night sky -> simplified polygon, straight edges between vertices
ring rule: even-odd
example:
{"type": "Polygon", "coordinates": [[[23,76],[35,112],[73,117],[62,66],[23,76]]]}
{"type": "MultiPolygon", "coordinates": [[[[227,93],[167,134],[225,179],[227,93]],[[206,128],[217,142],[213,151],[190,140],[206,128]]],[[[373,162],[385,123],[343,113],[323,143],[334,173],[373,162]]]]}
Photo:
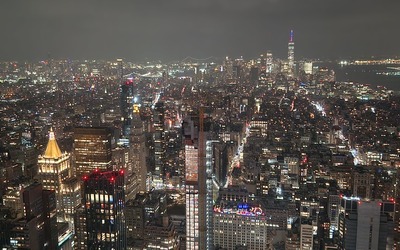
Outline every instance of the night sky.
{"type": "Polygon", "coordinates": [[[180,59],[190,56],[201,58],[212,56],[222,57],[228,55],[234,57],[243,56],[246,60],[270,49],[276,57],[287,57],[287,43],[290,29],[294,29],[296,58],[330,58],[384,56],[400,55],[400,0],[106,0],[0,0],[0,60],[39,60],[48,58],[65,59],[109,59],[122,58],[135,61],[159,59],[166,61],[180,59]]]}

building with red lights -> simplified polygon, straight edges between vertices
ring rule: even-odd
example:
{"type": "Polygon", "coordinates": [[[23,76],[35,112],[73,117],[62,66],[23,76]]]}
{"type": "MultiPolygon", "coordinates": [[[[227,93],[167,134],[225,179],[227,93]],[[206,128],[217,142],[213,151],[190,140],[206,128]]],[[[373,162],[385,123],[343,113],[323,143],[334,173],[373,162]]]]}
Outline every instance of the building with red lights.
{"type": "Polygon", "coordinates": [[[84,199],[83,199],[85,223],[86,225],[87,238],[86,240],[88,249],[113,249],[117,250],[122,249],[126,249],[126,234],[124,214],[125,199],[124,188],[124,175],[123,171],[109,171],[105,172],[95,171],[91,175],[83,177],[84,199]]]}

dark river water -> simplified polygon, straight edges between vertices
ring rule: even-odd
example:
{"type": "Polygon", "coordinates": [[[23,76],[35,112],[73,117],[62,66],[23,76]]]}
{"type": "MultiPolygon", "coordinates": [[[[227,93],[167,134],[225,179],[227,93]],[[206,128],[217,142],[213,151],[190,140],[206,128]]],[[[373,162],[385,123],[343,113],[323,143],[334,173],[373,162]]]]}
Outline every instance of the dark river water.
{"type": "Polygon", "coordinates": [[[319,65],[324,66],[334,70],[336,75],[336,81],[341,82],[347,82],[351,81],[356,83],[369,84],[373,87],[380,86],[384,86],[391,90],[400,91],[400,69],[400,65],[355,65],[341,66],[337,64],[331,63],[330,64],[326,63],[320,64],[316,64],[319,65]],[[399,69],[392,69],[389,67],[395,67],[399,69]],[[391,75],[383,75],[388,72],[391,75]],[[399,75],[395,75],[395,71],[399,75]]]}

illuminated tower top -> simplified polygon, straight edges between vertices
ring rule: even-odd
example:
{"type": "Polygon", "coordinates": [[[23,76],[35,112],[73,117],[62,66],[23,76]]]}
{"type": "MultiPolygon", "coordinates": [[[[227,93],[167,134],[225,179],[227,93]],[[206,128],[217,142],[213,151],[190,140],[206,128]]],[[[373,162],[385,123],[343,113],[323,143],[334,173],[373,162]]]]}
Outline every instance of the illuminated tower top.
{"type": "Polygon", "coordinates": [[[289,42],[294,42],[294,33],[292,29],[290,32],[290,38],[289,42]]]}
{"type": "Polygon", "coordinates": [[[52,128],[51,128],[49,132],[49,140],[45,151],[43,157],[46,158],[53,159],[57,159],[61,157],[62,155],[61,151],[55,139],[55,136],[53,131],[52,128]]]}

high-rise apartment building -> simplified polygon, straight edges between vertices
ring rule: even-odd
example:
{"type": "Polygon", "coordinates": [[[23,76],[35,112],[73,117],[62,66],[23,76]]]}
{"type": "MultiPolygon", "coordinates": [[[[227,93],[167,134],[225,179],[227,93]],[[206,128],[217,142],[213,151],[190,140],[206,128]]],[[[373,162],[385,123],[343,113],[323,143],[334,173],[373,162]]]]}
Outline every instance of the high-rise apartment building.
{"type": "Polygon", "coordinates": [[[83,191],[84,198],[83,198],[85,222],[86,226],[87,238],[86,245],[91,249],[112,249],[119,250],[126,249],[126,232],[124,214],[125,201],[124,186],[124,172],[122,171],[106,171],[108,172],[95,171],[88,176],[83,177],[83,191]]]}
{"type": "Polygon", "coordinates": [[[54,131],[53,133],[52,128],[49,133],[49,140],[44,154],[39,156],[38,163],[38,173],[37,178],[42,184],[44,189],[50,190],[54,190],[56,194],[57,202],[57,208],[58,214],[61,220],[63,212],[62,199],[61,190],[62,182],[70,176],[71,170],[70,154],[66,153],[62,153],[56,141],[54,131]]]}
{"type": "Polygon", "coordinates": [[[186,249],[207,249],[207,229],[206,225],[207,221],[206,188],[206,176],[205,157],[205,144],[204,131],[202,131],[202,118],[197,117],[187,117],[184,121],[183,127],[185,150],[185,188],[186,210],[186,249]]]}
{"type": "Polygon", "coordinates": [[[74,156],[76,172],[76,176],[81,177],[86,174],[90,173],[97,169],[97,170],[104,171],[111,170],[112,166],[111,164],[112,160],[112,131],[110,128],[102,127],[76,127],[74,130],[74,156]]]}

